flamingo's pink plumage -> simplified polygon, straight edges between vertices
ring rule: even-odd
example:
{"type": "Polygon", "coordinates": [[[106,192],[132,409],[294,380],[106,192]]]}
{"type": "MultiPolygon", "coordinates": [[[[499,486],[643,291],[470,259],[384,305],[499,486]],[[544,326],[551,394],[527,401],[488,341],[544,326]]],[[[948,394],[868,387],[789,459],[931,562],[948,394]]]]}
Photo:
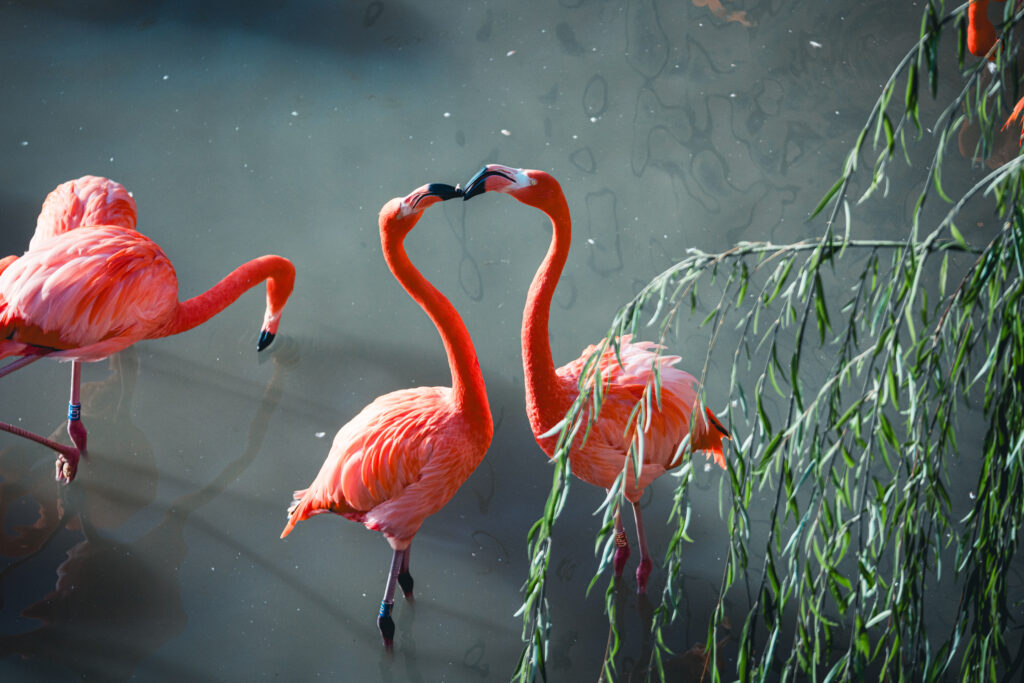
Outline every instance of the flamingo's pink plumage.
{"type": "MultiPolygon", "coordinates": [[[[611,488],[623,469],[624,459],[634,438],[634,428],[627,432],[624,428],[646,388],[654,386],[654,365],[658,366],[661,377],[661,407],[652,413],[649,427],[644,432],[644,459],[638,483],[631,465],[627,469],[625,496],[631,502],[638,502],[645,488],[658,477],[681,464],[683,454],[677,449],[690,431],[690,417],[697,400],[697,381],[692,375],[673,366],[681,359],[677,356],[659,355],[659,346],[651,342],[632,342],[628,335],[620,339],[619,357],[610,344],[598,361],[605,389],[599,416],[585,442],[581,434],[577,436],[578,443],[570,452],[571,471],[580,479],[606,489],[611,488]]],[[[726,431],[709,411],[693,428],[690,451],[702,451],[724,470],[726,466],[721,440],[726,431]]],[[[597,347],[593,345],[584,349],[580,357],[556,370],[564,394],[576,398],[580,378],[587,360],[597,347]]],[[[553,436],[538,441],[550,458],[553,454],[557,437],[553,436]]],[[[535,433],[543,434],[539,426],[534,428],[535,433]]]]}
{"type": "Polygon", "coordinates": [[[413,585],[408,570],[410,544],[425,518],[441,509],[481,462],[493,436],[493,425],[484,383],[471,338],[454,306],[413,267],[402,242],[428,205],[462,195],[452,187],[435,184],[422,187],[403,198],[392,199],[380,210],[379,223],[383,253],[394,276],[432,319],[442,338],[452,376],[452,387],[424,387],[400,390],[378,397],[337,432],[328,456],[310,487],[295,492],[282,538],[290,533],[297,522],[330,511],[381,532],[395,551],[378,622],[386,646],[391,644],[395,626],[390,616],[396,580],[409,597],[413,585]]]}
{"type": "MultiPolygon", "coordinates": [[[[244,292],[267,279],[267,307],[258,348],[266,348],[276,333],[283,308],[293,288],[295,271],[291,262],[281,256],[265,256],[251,261],[238,268],[205,293],[179,303],[177,280],[173,267],[157,244],[132,228],[114,226],[92,226],[48,237],[0,271],[0,358],[12,356],[36,357],[47,356],[80,361],[98,361],[141,340],[173,335],[199,325],[234,302],[244,292]]],[[[84,452],[84,429],[76,416],[68,423],[78,450],[72,453],[59,448],[58,479],[72,480],[80,454],[84,452]]],[[[73,367],[73,394],[79,378],[73,367]]]]}
{"type": "MultiPolygon", "coordinates": [[[[610,344],[599,360],[604,387],[601,410],[584,442],[583,430],[577,435],[569,454],[571,471],[582,480],[607,489],[612,487],[617,477],[626,469],[625,497],[633,503],[642,561],[637,571],[638,590],[644,593],[651,565],[638,502],[646,486],[663,473],[682,464],[680,445],[689,434],[689,451],[703,451],[721,467],[727,466],[722,453],[722,439],[731,436],[709,409],[698,410],[697,379],[674,366],[679,357],[658,355],[659,346],[649,342],[633,342],[628,336],[620,338],[618,354],[610,344]],[[660,409],[653,410],[644,433],[644,457],[638,482],[628,461],[633,432],[626,430],[630,415],[647,387],[654,384],[654,364],[661,374],[660,409]]],[[[548,173],[493,164],[485,167],[466,185],[465,199],[487,191],[500,191],[544,212],[551,220],[553,231],[551,245],[531,284],[524,311],[521,337],[526,391],[527,416],[540,446],[550,457],[554,455],[557,436],[546,436],[564,417],[579,394],[579,377],[594,346],[588,347],[577,360],[555,369],[548,336],[548,324],[553,294],[568,257],[571,240],[571,216],[559,183],[548,173]]],[[[618,513],[616,512],[617,550],[615,558],[615,572],[620,574],[629,550],[618,513]]]]}
{"type": "Polygon", "coordinates": [[[49,238],[82,227],[113,225],[135,230],[137,222],[137,207],[134,199],[122,184],[104,177],[86,175],[74,180],[67,181],[56,187],[45,199],[38,217],[35,231],[28,247],[33,249],[49,238]]]}

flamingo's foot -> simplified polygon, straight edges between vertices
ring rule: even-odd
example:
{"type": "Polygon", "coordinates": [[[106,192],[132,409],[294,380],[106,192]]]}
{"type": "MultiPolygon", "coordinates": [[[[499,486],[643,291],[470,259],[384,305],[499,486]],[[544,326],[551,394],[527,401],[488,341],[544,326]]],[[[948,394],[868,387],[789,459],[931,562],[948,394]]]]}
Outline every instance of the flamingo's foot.
{"type": "Polygon", "coordinates": [[[74,480],[76,475],[80,456],[78,452],[70,450],[59,453],[55,463],[56,476],[56,480],[61,483],[67,484],[74,480]]]}
{"type": "Polygon", "coordinates": [[[648,579],[652,569],[652,560],[648,557],[643,557],[636,571],[637,589],[638,594],[642,595],[646,593],[648,579]]]}
{"type": "Polygon", "coordinates": [[[413,578],[408,571],[398,573],[397,579],[400,586],[406,599],[410,600],[414,598],[413,593],[414,582],[413,578]]]}
{"type": "Polygon", "coordinates": [[[75,478],[80,457],[87,455],[87,432],[85,427],[78,418],[69,420],[68,425],[68,433],[74,445],[74,449],[68,449],[60,451],[56,462],[56,480],[63,483],[69,483],[75,478]]]}
{"type": "Polygon", "coordinates": [[[390,650],[393,646],[395,630],[395,624],[391,616],[391,611],[394,603],[382,602],[378,618],[378,625],[385,648],[390,650]]]}
{"type": "Polygon", "coordinates": [[[630,550],[627,538],[625,532],[621,531],[616,534],[615,539],[616,549],[613,556],[613,562],[614,572],[616,577],[621,577],[625,565],[630,555],[630,550]]]}

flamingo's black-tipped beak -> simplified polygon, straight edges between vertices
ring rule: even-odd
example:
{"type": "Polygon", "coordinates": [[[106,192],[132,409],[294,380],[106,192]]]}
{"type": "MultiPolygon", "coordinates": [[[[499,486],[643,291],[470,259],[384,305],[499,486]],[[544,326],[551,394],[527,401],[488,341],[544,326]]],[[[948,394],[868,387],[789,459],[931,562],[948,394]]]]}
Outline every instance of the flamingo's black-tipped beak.
{"type": "Polygon", "coordinates": [[[275,337],[274,333],[264,330],[262,330],[258,340],[257,347],[257,351],[262,351],[268,347],[273,341],[275,337]]]}
{"type": "Polygon", "coordinates": [[[473,197],[486,192],[486,179],[491,176],[500,176],[510,180],[513,180],[508,174],[503,171],[489,168],[485,166],[467,182],[466,188],[463,192],[463,201],[468,200],[473,197]]]}
{"type": "Polygon", "coordinates": [[[443,200],[447,200],[463,196],[463,191],[460,187],[439,183],[430,183],[428,186],[428,193],[438,197],[443,200]]]}
{"type": "Polygon", "coordinates": [[[455,187],[450,185],[439,183],[431,183],[426,186],[424,190],[418,192],[411,197],[410,196],[412,209],[417,209],[420,202],[429,197],[436,197],[443,201],[463,196],[463,190],[459,187],[455,187]]]}

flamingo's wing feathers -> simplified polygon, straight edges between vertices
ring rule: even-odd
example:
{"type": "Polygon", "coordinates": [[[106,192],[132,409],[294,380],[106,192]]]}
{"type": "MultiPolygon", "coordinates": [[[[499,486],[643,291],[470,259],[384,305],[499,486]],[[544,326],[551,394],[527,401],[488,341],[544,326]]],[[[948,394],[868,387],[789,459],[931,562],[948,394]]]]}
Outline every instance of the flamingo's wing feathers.
{"type": "MultiPolygon", "coordinates": [[[[660,405],[652,399],[649,421],[644,430],[644,466],[651,466],[649,480],[681,463],[677,453],[680,444],[690,432],[690,420],[698,398],[696,377],[673,366],[681,359],[677,356],[660,354],[661,346],[652,342],[633,342],[629,336],[622,336],[618,355],[610,344],[598,361],[605,390],[601,412],[584,449],[588,457],[605,462],[604,468],[613,468],[616,476],[621,469],[623,453],[627,453],[635,432],[635,418],[628,432],[625,427],[636,404],[643,399],[645,388],[655,384],[655,367],[660,375],[660,405]]],[[[708,410],[706,415],[696,421],[690,450],[703,450],[724,468],[720,438],[729,435],[708,410]]],[[[587,359],[597,347],[591,345],[574,361],[559,369],[558,373],[565,381],[578,381],[587,359]]]]}
{"type": "Polygon", "coordinates": [[[84,176],[75,180],[68,181],[56,187],[45,199],[38,217],[35,231],[29,249],[34,249],[50,238],[80,227],[111,225],[132,229],[136,227],[137,208],[134,199],[121,184],[103,177],[93,176],[84,176]]]}
{"type": "Polygon", "coordinates": [[[442,387],[422,387],[393,392],[377,398],[338,431],[329,454],[316,478],[308,489],[297,492],[285,536],[297,522],[322,512],[334,512],[358,521],[375,508],[396,499],[410,486],[420,481],[433,456],[444,444],[444,430],[438,427],[449,416],[450,389],[442,387]]]}
{"type": "Polygon", "coordinates": [[[156,244],[141,234],[125,228],[101,227],[82,233],[61,235],[26,253],[0,274],[0,331],[3,337],[16,342],[58,349],[78,349],[85,360],[101,358],[155,332],[172,316],[177,306],[177,279],[172,265],[156,244]]]}

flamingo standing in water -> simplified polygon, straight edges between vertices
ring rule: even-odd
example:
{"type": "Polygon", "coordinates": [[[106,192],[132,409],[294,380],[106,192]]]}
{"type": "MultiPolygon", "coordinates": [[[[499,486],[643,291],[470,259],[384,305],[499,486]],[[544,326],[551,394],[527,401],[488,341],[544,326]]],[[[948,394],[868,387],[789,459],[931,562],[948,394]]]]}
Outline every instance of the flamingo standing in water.
{"type": "Polygon", "coordinates": [[[383,533],[394,552],[377,623],[386,647],[393,645],[395,625],[391,615],[396,581],[408,599],[412,596],[413,580],[409,570],[410,544],[426,517],[440,510],[480,463],[492,439],[493,424],[483,378],[470,335],[456,309],[412,264],[402,243],[428,206],[461,195],[461,191],[448,185],[432,184],[423,186],[403,198],[393,198],[380,210],[379,227],[384,258],[396,279],[430,317],[442,339],[452,377],[452,387],[422,387],[400,390],[378,397],[338,431],[324,464],[308,489],[296,491],[281,538],[287,537],[297,522],[317,514],[332,512],[383,533]]]}
{"type": "MultiPolygon", "coordinates": [[[[680,357],[658,355],[659,346],[650,342],[634,342],[627,335],[619,339],[619,357],[610,345],[598,362],[605,385],[601,410],[585,442],[580,434],[571,446],[569,457],[571,471],[580,479],[609,490],[625,468],[627,476],[623,493],[633,506],[641,558],[636,574],[638,592],[644,594],[652,565],[645,534],[639,501],[646,486],[659,476],[681,464],[680,444],[689,434],[691,451],[704,450],[723,470],[726,465],[722,450],[722,438],[732,438],[708,408],[690,425],[698,400],[694,376],[673,367],[680,357]],[[630,416],[646,388],[653,383],[656,364],[661,377],[660,404],[653,411],[644,434],[643,462],[638,480],[628,460],[635,424],[627,432],[630,416]]],[[[558,438],[549,434],[565,416],[579,394],[579,382],[585,363],[595,347],[586,347],[580,358],[556,370],[549,342],[548,327],[551,302],[571,245],[571,220],[568,206],[558,181],[545,171],[516,169],[496,164],[486,166],[468,182],[464,195],[465,200],[488,191],[502,192],[547,214],[554,230],[550,247],[531,284],[524,311],[521,336],[528,418],[538,444],[552,458],[558,438]]],[[[630,552],[618,508],[615,513],[616,547],[613,563],[616,576],[620,576],[630,552]]]]}
{"type": "MultiPolygon", "coordinates": [[[[139,341],[180,333],[205,322],[235,301],[244,292],[267,279],[267,308],[257,348],[261,351],[273,341],[284,306],[293,288],[295,271],[291,262],[280,256],[262,256],[239,267],[207,292],[179,303],[177,279],[173,266],[157,244],[134,229],[117,226],[93,226],[49,237],[12,262],[0,274],[0,358],[24,356],[5,368],[44,356],[77,361],[98,361],[139,341]]],[[[31,439],[58,450],[57,480],[69,482],[74,478],[80,456],[85,453],[84,427],[71,432],[76,445],[72,449],[9,425],[0,425],[5,430],[31,439]]],[[[71,423],[80,427],[77,411],[72,405],[71,423]]]]}
{"type": "MultiPolygon", "coordinates": [[[[88,175],[59,184],[44,200],[29,247],[30,251],[50,238],[83,227],[114,225],[134,230],[137,222],[137,209],[135,201],[125,187],[117,182],[103,177],[88,175]]],[[[79,361],[73,360],[72,365],[68,420],[68,432],[78,452],[86,452],[87,433],[81,421],[80,386],[81,369],[79,361]]],[[[29,355],[0,369],[0,377],[39,359],[40,355],[29,355]]],[[[0,423],[0,429],[31,438],[38,437],[5,423],[0,423]]],[[[0,274],[19,257],[13,255],[0,259],[0,274]]],[[[57,452],[69,450],[61,445],[57,452]]]]}

